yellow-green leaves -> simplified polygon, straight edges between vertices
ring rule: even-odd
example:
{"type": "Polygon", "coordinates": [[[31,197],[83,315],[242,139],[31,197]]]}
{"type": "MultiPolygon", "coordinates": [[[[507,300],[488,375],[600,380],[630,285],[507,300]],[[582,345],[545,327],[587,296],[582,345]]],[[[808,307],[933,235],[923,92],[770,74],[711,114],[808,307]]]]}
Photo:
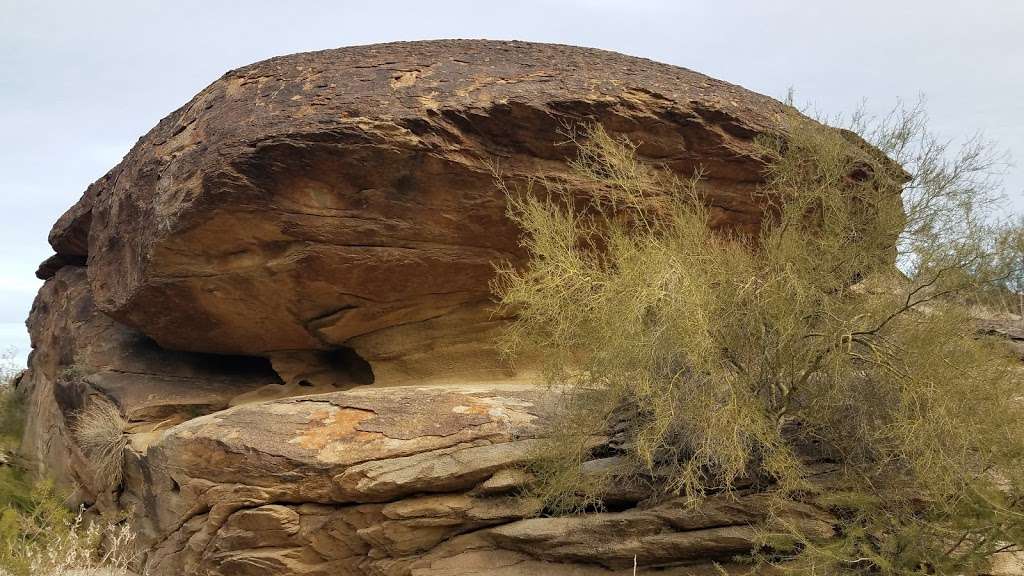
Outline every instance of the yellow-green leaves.
{"type": "MultiPolygon", "coordinates": [[[[509,356],[542,358],[546,380],[561,394],[549,446],[535,463],[537,493],[555,513],[599,507],[605,481],[641,481],[661,495],[685,495],[693,499],[742,486],[768,486],[780,498],[815,499],[818,486],[808,467],[825,459],[837,466],[830,489],[849,498],[817,501],[840,519],[835,542],[804,542],[799,534],[782,535],[802,553],[776,555],[808,575],[878,570],[885,574],[919,574],[974,569],[998,550],[1024,543],[1021,471],[1024,458],[1019,370],[1001,347],[976,336],[969,317],[958,305],[985,283],[978,270],[993,271],[999,259],[981,230],[943,226],[945,236],[931,233],[953,217],[952,206],[972,213],[987,197],[969,195],[980,166],[974,154],[960,166],[940,163],[932,148],[910,156],[917,173],[911,175],[853,134],[792,116],[781,126],[779,136],[758,141],[767,159],[763,225],[756,235],[713,228],[700,184],[637,161],[633,144],[593,127],[570,134],[581,151],[574,164],[578,181],[509,191],[509,216],[523,228],[523,244],[532,256],[523,268],[501,267],[493,287],[504,308],[518,315],[502,343],[509,356]],[[614,427],[623,438],[612,450],[624,464],[610,476],[584,475],[585,461],[614,427]]],[[[915,137],[907,120],[874,133],[874,141],[907,157],[915,137]]]]}

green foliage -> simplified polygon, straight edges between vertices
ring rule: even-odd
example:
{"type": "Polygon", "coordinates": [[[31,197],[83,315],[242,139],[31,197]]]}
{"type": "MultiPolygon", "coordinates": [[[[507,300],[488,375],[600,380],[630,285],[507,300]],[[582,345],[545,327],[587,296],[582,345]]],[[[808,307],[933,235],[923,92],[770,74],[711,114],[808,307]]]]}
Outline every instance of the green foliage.
{"type": "Polygon", "coordinates": [[[14,365],[12,352],[0,356],[0,452],[11,452],[16,448],[21,436],[24,420],[21,398],[14,386],[13,382],[17,372],[14,365]]]}
{"type": "Polygon", "coordinates": [[[627,463],[616,479],[650,483],[661,495],[687,495],[695,502],[708,493],[770,483],[779,498],[815,499],[839,517],[840,538],[826,543],[802,541],[799,533],[777,535],[799,542],[796,556],[776,551],[787,567],[803,574],[869,573],[902,574],[976,573],[994,552],[1024,544],[1021,465],[1024,455],[1019,368],[1003,348],[976,337],[970,319],[957,302],[1009,276],[981,215],[994,199],[979,177],[989,165],[979,147],[947,161],[947,151],[927,135],[917,112],[861,129],[879,149],[904,165],[910,174],[851,132],[827,128],[794,115],[785,118],[779,136],[759,141],[768,164],[761,200],[766,209],[759,233],[715,226],[699,176],[686,182],[637,159],[634,145],[594,127],[569,136],[581,149],[574,166],[582,186],[544,183],[543,189],[507,190],[510,216],[524,229],[524,246],[532,256],[524,268],[501,267],[493,287],[504,308],[518,315],[502,344],[507,355],[542,357],[544,377],[560,393],[549,444],[533,465],[540,482],[536,490],[553,512],[577,512],[599,505],[602,477],[585,473],[593,448],[617,432],[626,436],[618,451],[627,463]],[[810,479],[811,446],[840,464],[828,487],[810,479]]]}
{"type": "Polygon", "coordinates": [[[35,486],[25,483],[27,490],[14,501],[9,501],[0,518],[0,567],[15,576],[31,574],[32,550],[44,550],[53,542],[65,535],[74,518],[50,482],[39,482],[35,486]]]}
{"type": "MultiPolygon", "coordinates": [[[[6,464],[0,463],[0,574],[7,576],[64,576],[68,574],[115,576],[126,575],[128,566],[134,558],[133,535],[125,524],[116,519],[98,519],[85,523],[82,514],[72,514],[64,497],[49,481],[32,481],[27,472],[18,467],[12,458],[6,464]]],[[[15,372],[10,361],[0,363],[3,379],[0,383],[0,451],[13,456],[19,446],[24,424],[22,398],[12,384],[15,372]]],[[[115,438],[108,432],[124,423],[101,408],[91,411],[90,421],[96,437],[102,437],[116,444],[122,441],[120,434],[115,438]]],[[[109,442],[101,445],[101,461],[109,464],[111,448],[109,442]]]]}
{"type": "Polygon", "coordinates": [[[134,536],[125,523],[100,518],[90,522],[84,521],[82,513],[75,515],[67,507],[64,500],[48,481],[34,485],[27,506],[7,506],[0,514],[0,574],[12,576],[64,576],[68,574],[115,576],[127,576],[129,566],[135,557],[134,536]]]}
{"type": "MultiPolygon", "coordinates": [[[[21,470],[14,465],[15,455],[18,449],[24,423],[22,398],[12,384],[16,373],[14,366],[9,354],[0,358],[0,513],[11,505],[23,508],[29,504],[31,485],[21,470]]],[[[0,527],[7,526],[10,522],[9,514],[0,518],[0,527]]]]}
{"type": "Polygon", "coordinates": [[[971,273],[977,275],[998,276],[997,280],[979,290],[972,298],[975,303],[998,312],[1009,312],[1024,317],[1024,216],[995,225],[988,236],[993,259],[981,262],[971,273]]]}

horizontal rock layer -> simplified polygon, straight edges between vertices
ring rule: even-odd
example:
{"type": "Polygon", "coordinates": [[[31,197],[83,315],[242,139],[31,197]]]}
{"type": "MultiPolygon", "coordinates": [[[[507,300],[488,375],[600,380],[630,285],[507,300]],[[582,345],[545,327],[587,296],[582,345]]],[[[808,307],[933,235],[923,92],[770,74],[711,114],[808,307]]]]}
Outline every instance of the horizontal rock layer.
{"type": "MultiPolygon", "coordinates": [[[[713,574],[712,560],[729,564],[731,557],[749,552],[768,514],[767,497],[757,494],[712,498],[696,509],[677,501],[623,512],[568,518],[535,518],[540,504],[516,493],[525,479],[521,466],[538,446],[535,437],[543,417],[546,392],[532,387],[433,386],[392,389],[368,388],[247,405],[202,417],[173,428],[133,459],[121,504],[135,510],[137,526],[145,526],[148,567],[159,574],[234,575],[309,574],[609,574],[632,567],[634,555],[641,566],[687,565],[672,574],[713,574]]],[[[829,518],[817,509],[793,505],[782,516],[817,536],[832,534],[829,518]]]]}
{"type": "Polygon", "coordinates": [[[31,455],[40,474],[52,477],[66,486],[78,485],[85,492],[79,496],[91,501],[97,494],[87,460],[76,447],[68,432],[77,414],[95,397],[106,399],[119,408],[127,421],[129,432],[147,432],[172,426],[198,416],[227,408],[233,400],[269,387],[273,392],[283,388],[269,362],[261,358],[219,356],[162,350],[148,337],[118,323],[96,309],[83,267],[65,266],[46,282],[35,300],[28,322],[33,349],[29,361],[30,368],[22,378],[19,387],[29,399],[24,450],[31,455]]]}
{"type": "Polygon", "coordinates": [[[518,231],[504,216],[505,199],[493,182],[496,169],[513,185],[539,178],[570,183],[574,177],[564,161],[576,153],[561,132],[574,123],[594,122],[637,143],[639,155],[686,175],[702,168],[717,225],[753,229],[759,224],[763,202],[754,194],[764,167],[753,146],[754,137],[778,126],[782,105],[771,99],[685,69],[599,50],[519,42],[432,41],[356,47],[278,57],[227,73],[141,138],[121,163],[94,184],[55,226],[49,239],[61,260],[49,262],[39,273],[86,256],[97,308],[170,349],[211,353],[277,356],[296,350],[328,350],[347,345],[374,366],[378,383],[413,382],[460,373],[475,381],[510,377],[486,344],[497,328],[488,287],[495,263],[519,260],[518,231]]]}

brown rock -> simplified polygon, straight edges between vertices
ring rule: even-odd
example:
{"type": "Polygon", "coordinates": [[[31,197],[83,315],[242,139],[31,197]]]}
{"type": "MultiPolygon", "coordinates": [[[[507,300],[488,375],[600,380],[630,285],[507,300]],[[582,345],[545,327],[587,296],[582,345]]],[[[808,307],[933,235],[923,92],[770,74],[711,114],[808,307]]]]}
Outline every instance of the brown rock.
{"type": "Polygon", "coordinates": [[[63,214],[54,225],[49,235],[49,243],[57,254],[66,258],[84,258],[88,256],[89,236],[92,218],[92,206],[97,196],[109,190],[118,172],[119,166],[115,166],[112,170],[89,186],[80,200],[63,214]]]}
{"type": "Polygon", "coordinates": [[[978,334],[1004,341],[1009,348],[1022,360],[1024,360],[1024,320],[1021,316],[1010,313],[990,313],[980,310],[973,310],[976,315],[975,322],[978,334]]]}
{"type": "Polygon", "coordinates": [[[475,380],[509,377],[487,343],[501,320],[492,317],[488,284],[495,262],[519,257],[518,230],[504,218],[504,199],[493,184],[493,162],[513,182],[534,178],[571,179],[564,160],[575,152],[558,132],[564,122],[596,121],[640,144],[639,154],[685,174],[703,166],[718,224],[747,228],[757,227],[762,209],[753,194],[762,169],[751,139],[775,125],[782,107],[777,101],[685,69],[599,50],[531,43],[458,40],[385,44],[282,56],[227,73],[152,129],[111,173],[97,181],[55,227],[50,239],[60,255],[89,255],[89,275],[100,309],[172,350],[270,356],[293,350],[327,350],[349,345],[378,371],[378,382],[415,381],[457,373],[475,380]]]}
{"type": "MultiPolygon", "coordinates": [[[[769,501],[764,494],[713,496],[695,507],[682,500],[669,502],[652,508],[571,517],[526,519],[488,530],[486,535],[503,548],[522,551],[541,559],[565,563],[599,563],[611,569],[632,566],[634,556],[643,567],[690,561],[727,560],[735,556],[749,553],[754,547],[769,518],[769,501]]],[[[798,526],[808,536],[822,538],[832,536],[832,519],[813,507],[787,503],[787,509],[776,511],[788,524],[798,526]]]]}
{"type": "MultiPolygon", "coordinates": [[[[694,509],[670,501],[653,506],[641,484],[619,487],[604,500],[617,511],[570,518],[544,518],[539,503],[520,494],[534,479],[521,465],[535,451],[550,397],[496,358],[491,340],[507,319],[494,316],[488,286],[495,261],[520,259],[519,232],[504,216],[504,198],[492,182],[494,163],[513,184],[541,178],[573,182],[565,161],[574,151],[558,132],[565,123],[594,121],[639,143],[638,154],[684,175],[702,167],[717,226],[758,228],[762,208],[755,194],[763,168],[752,139],[776,126],[782,104],[685,69],[598,50],[516,42],[434,41],[345,48],[276,58],[230,72],[158,124],[54,226],[49,239],[56,253],[37,272],[45,280],[29,320],[34,351],[21,385],[30,395],[25,450],[39,472],[82,487],[75,500],[128,514],[144,551],[139,568],[154,576],[373,575],[381,576],[504,575],[592,576],[631,573],[634,558],[647,574],[706,576],[745,572],[728,560],[751,549],[758,529],[770,526],[769,501],[762,493],[710,498],[694,509]],[[113,403],[128,422],[123,486],[108,491],[90,478],[90,465],[68,432],[78,410],[101,397],[113,403]]],[[[814,507],[793,505],[779,513],[813,536],[829,536],[831,519],[814,507]]],[[[618,437],[584,471],[612,474],[622,461],[612,453],[618,437]]]]}
{"type": "Polygon", "coordinates": [[[66,266],[83,266],[87,263],[85,257],[77,256],[68,256],[60,254],[54,254],[41,263],[34,274],[38,279],[47,280],[53,277],[57,271],[66,266]]]}
{"type": "MultiPolygon", "coordinates": [[[[634,555],[643,567],[688,566],[665,574],[713,574],[712,559],[729,566],[731,556],[750,552],[759,530],[769,526],[771,500],[761,493],[712,498],[696,508],[675,501],[648,508],[567,518],[534,518],[541,510],[536,500],[481,489],[510,481],[522,460],[523,448],[539,432],[548,393],[538,388],[509,385],[492,387],[367,388],[240,406],[175,426],[131,461],[122,506],[134,510],[133,522],[144,534],[145,563],[151,574],[246,575],[295,574],[528,574],[525,570],[554,575],[613,574],[632,566],[634,555]]],[[[776,512],[814,537],[831,534],[830,518],[819,510],[795,504],[776,512]]]]}
{"type": "Polygon", "coordinates": [[[321,557],[327,553],[347,562],[389,562],[420,554],[454,535],[533,515],[537,504],[519,498],[471,496],[465,493],[503,467],[515,466],[521,459],[519,446],[536,433],[541,391],[531,387],[468,388],[433,387],[384,389],[369,388],[240,406],[178,425],[130,462],[122,505],[138,510],[136,520],[152,550],[147,562],[161,573],[231,574],[250,558],[243,550],[268,547],[301,548],[298,556],[261,558],[257,564],[245,564],[246,573],[270,574],[300,557],[310,571],[315,555],[325,570],[332,564],[321,557]],[[301,528],[306,514],[331,517],[335,540],[350,541],[342,550],[297,528],[294,513],[301,528]],[[420,496],[424,491],[446,494],[420,496]],[[302,503],[318,503],[310,510],[302,503]]]}
{"type": "Polygon", "coordinates": [[[257,358],[217,357],[209,355],[160,350],[148,337],[115,322],[95,309],[84,268],[64,265],[42,287],[34,303],[28,323],[33,348],[29,368],[20,383],[28,398],[28,424],[22,447],[38,471],[67,485],[91,486],[88,464],[70,440],[69,429],[77,411],[84,407],[91,395],[104,396],[120,408],[132,431],[143,431],[170,426],[197,416],[227,408],[233,398],[278,381],[267,360],[257,358]]]}
{"type": "MultiPolygon", "coordinates": [[[[264,388],[273,375],[265,360],[257,371],[240,359],[212,361],[207,355],[159,350],[146,338],[99,313],[92,304],[83,268],[64,267],[44,286],[30,321],[36,351],[21,385],[29,391],[32,408],[27,445],[43,471],[83,486],[77,500],[128,513],[145,553],[138,566],[154,576],[193,574],[202,576],[341,575],[551,574],[557,576],[627,574],[634,554],[649,573],[702,575],[721,574],[708,560],[722,560],[729,574],[728,556],[750,550],[757,527],[767,522],[767,500],[758,494],[708,500],[696,510],[673,504],[574,518],[536,518],[540,504],[517,493],[531,478],[519,467],[534,449],[549,402],[546,389],[525,385],[370,387],[227,407],[234,399],[264,388]],[[67,432],[75,410],[96,395],[112,400],[132,423],[123,488],[104,494],[88,478],[89,465],[67,432]]],[[[828,518],[809,507],[790,510],[789,517],[816,535],[829,530],[828,518]]],[[[598,468],[615,464],[607,458],[595,461],[598,468]]]]}

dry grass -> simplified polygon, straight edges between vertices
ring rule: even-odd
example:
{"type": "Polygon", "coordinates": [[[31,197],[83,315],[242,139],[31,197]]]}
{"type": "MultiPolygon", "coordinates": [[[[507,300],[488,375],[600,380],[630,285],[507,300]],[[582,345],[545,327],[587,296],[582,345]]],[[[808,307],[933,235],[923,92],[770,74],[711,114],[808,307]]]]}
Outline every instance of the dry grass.
{"type": "MultiPolygon", "coordinates": [[[[135,559],[134,535],[126,524],[101,518],[86,522],[82,513],[72,514],[61,494],[48,480],[35,481],[12,460],[7,465],[0,464],[0,576],[130,576],[129,566],[135,559]]],[[[121,482],[122,452],[125,446],[124,422],[116,408],[106,400],[97,400],[78,416],[75,436],[95,464],[97,477],[104,485],[115,486],[121,482]]],[[[23,421],[23,400],[10,383],[17,371],[10,355],[0,357],[0,450],[14,451],[20,443],[23,421]]]]}
{"type": "Polygon", "coordinates": [[[13,384],[18,371],[14,358],[14,351],[8,351],[0,354],[0,452],[15,449],[20,438],[23,422],[23,416],[21,406],[21,399],[13,384]]]}
{"type": "Polygon", "coordinates": [[[19,391],[14,388],[13,381],[17,373],[13,352],[0,354],[0,512],[8,505],[22,505],[27,502],[31,488],[30,483],[22,470],[18,468],[17,452],[20,444],[24,423],[24,415],[23,400],[19,391]]]}
{"type": "Polygon", "coordinates": [[[21,509],[9,508],[4,511],[0,520],[0,576],[130,576],[129,567],[137,556],[134,535],[126,524],[119,524],[100,519],[90,522],[85,521],[81,512],[75,515],[68,511],[63,501],[47,483],[41,483],[32,491],[30,506],[21,509]]]}
{"type": "Polygon", "coordinates": [[[107,400],[97,398],[92,400],[88,406],[77,414],[72,432],[79,446],[90,459],[94,476],[97,483],[104,488],[109,489],[115,488],[121,484],[123,471],[123,453],[128,441],[125,431],[127,424],[117,407],[107,400]]]}

